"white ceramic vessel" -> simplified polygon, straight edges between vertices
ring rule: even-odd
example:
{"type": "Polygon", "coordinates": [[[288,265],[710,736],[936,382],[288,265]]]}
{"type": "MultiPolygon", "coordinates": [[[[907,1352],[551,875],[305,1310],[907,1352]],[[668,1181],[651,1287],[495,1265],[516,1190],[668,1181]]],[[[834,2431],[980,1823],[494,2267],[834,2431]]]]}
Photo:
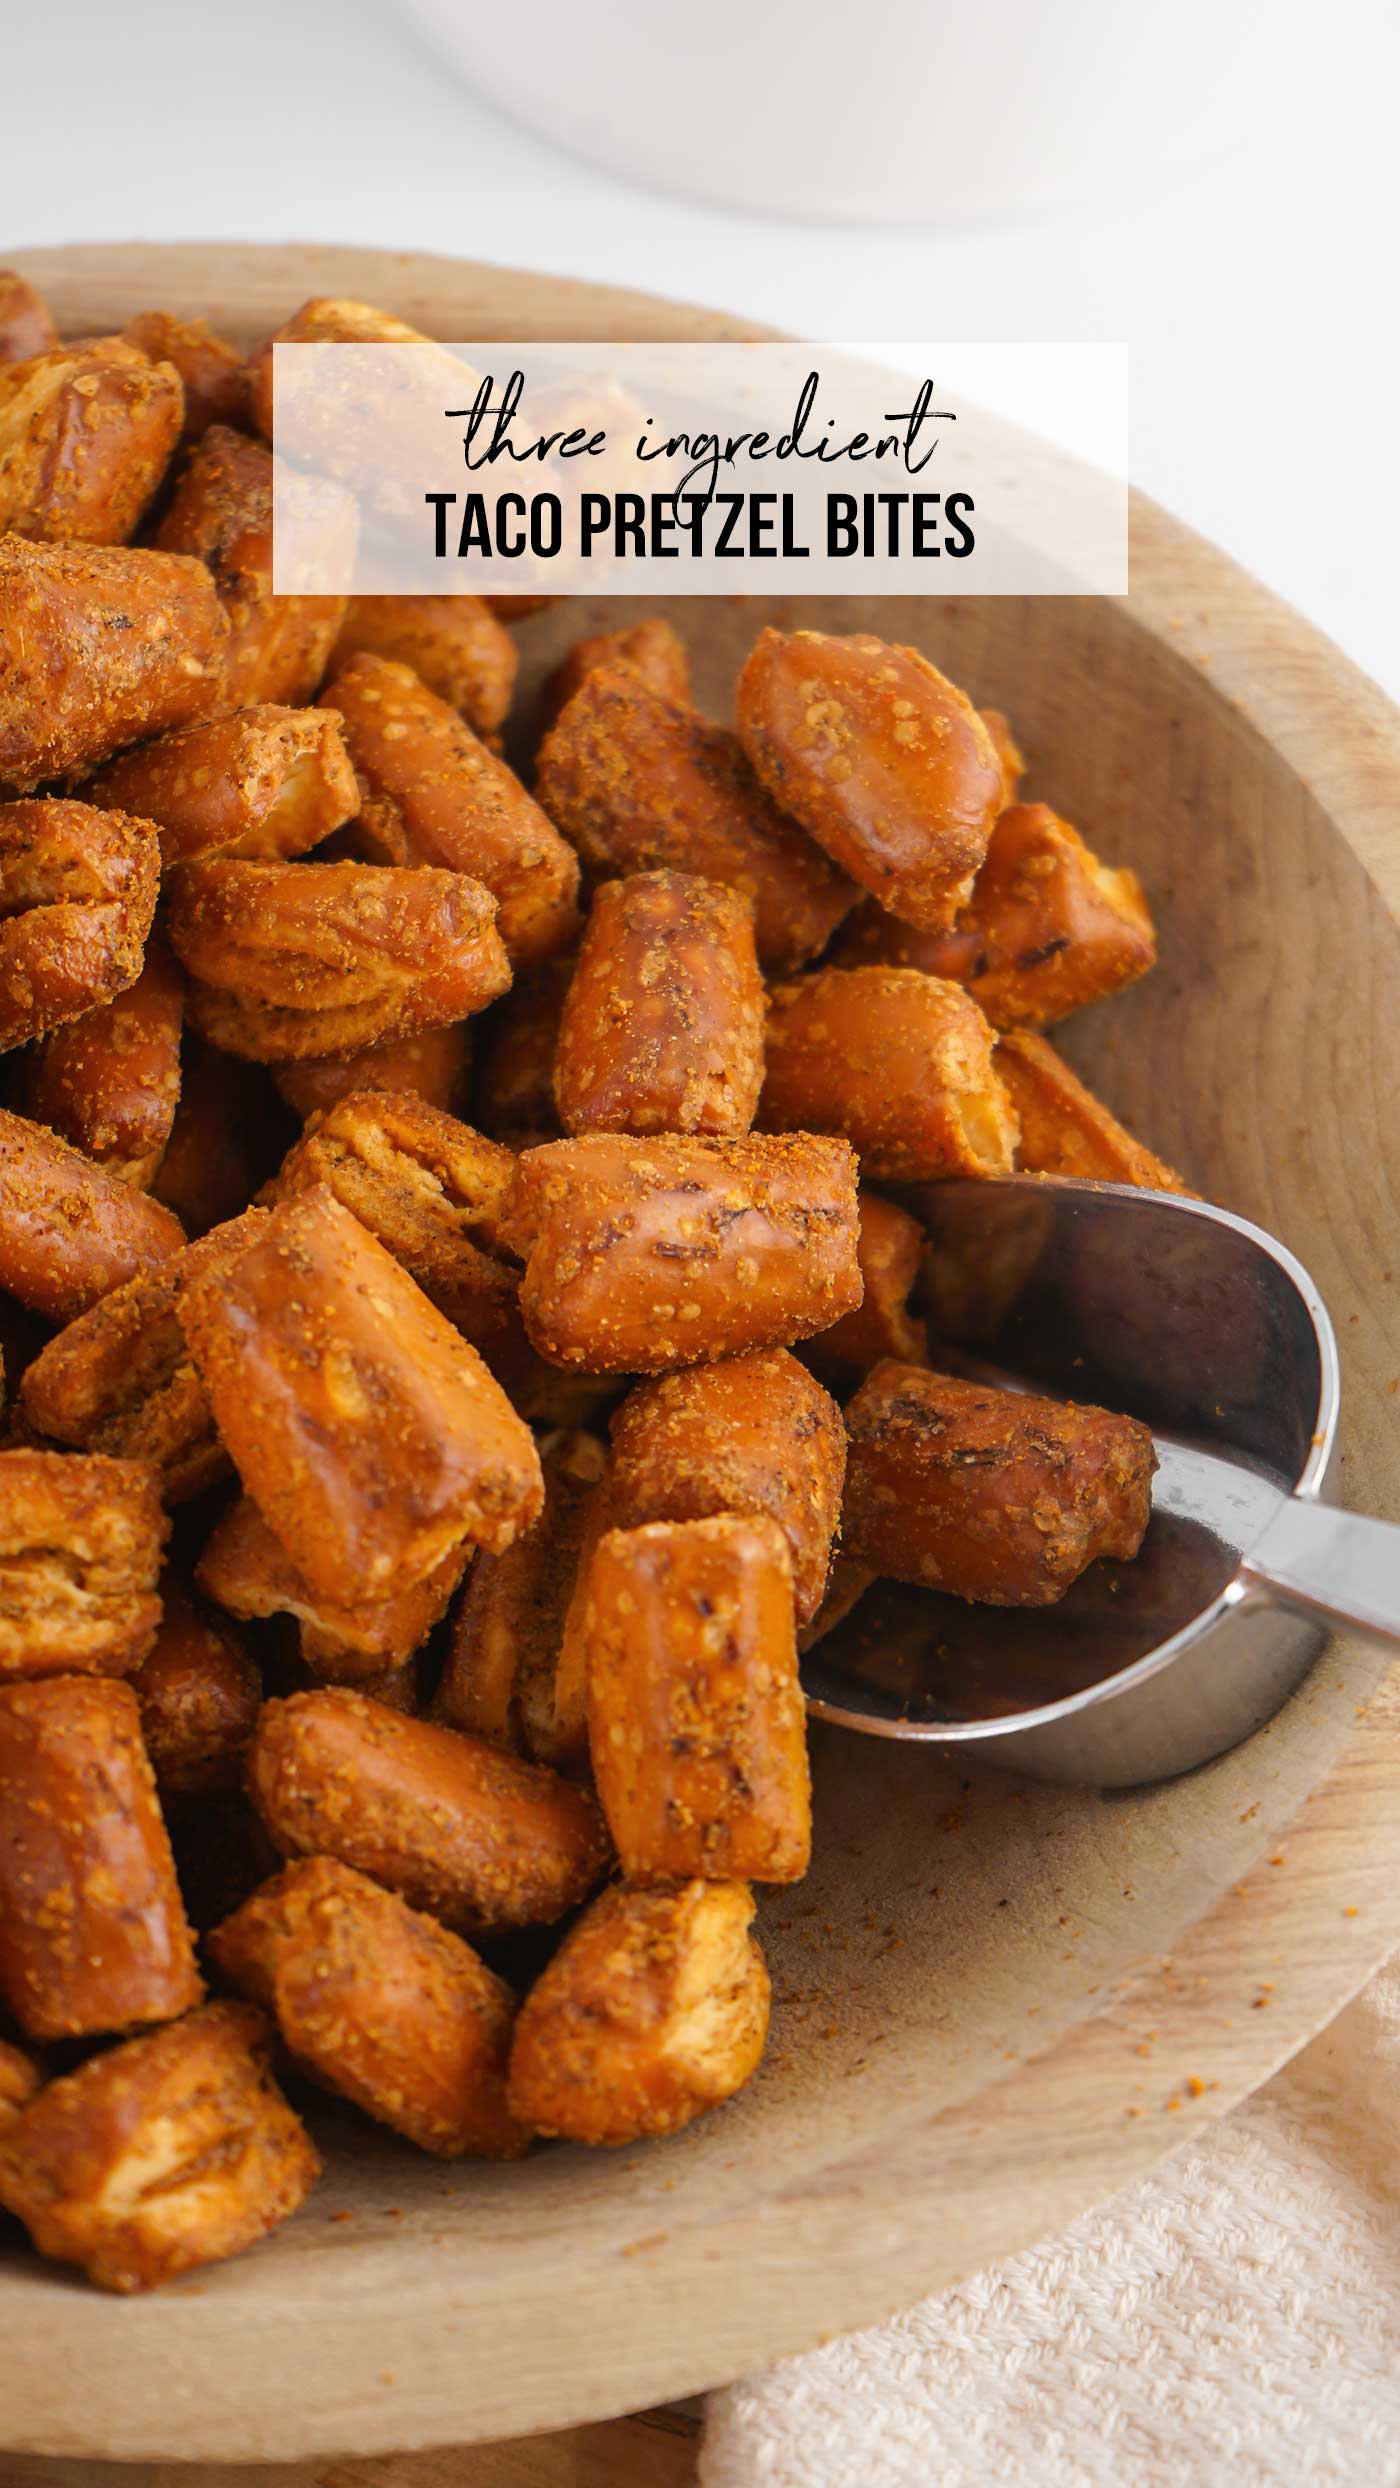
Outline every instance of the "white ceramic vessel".
{"type": "MultiPolygon", "coordinates": [[[[1298,0],[1136,0],[869,0],[857,10],[830,0],[712,0],[693,12],[659,0],[603,0],[591,10],[567,0],[536,0],[529,9],[487,9],[477,0],[403,0],[408,11],[477,88],[520,120],[609,169],[734,207],[835,220],[952,222],[993,218],[1139,183],[1226,147],[1249,124],[1282,130],[1322,58],[1336,56],[1335,11],[1325,47],[1298,0]]],[[[1342,20],[1360,6],[1368,0],[1342,0],[1342,20]]]]}

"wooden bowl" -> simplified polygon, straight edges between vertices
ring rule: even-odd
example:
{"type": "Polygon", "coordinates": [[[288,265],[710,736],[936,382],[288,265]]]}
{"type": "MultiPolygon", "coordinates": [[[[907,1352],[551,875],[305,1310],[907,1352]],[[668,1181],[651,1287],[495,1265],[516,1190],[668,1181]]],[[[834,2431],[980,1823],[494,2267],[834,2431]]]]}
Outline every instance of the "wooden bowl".
{"type": "MultiPolygon", "coordinates": [[[[1128,1796],[1076,1795],[958,1771],[923,1751],[819,1731],[813,1736],[819,1831],[811,1878],[761,1909],[780,2002],[762,2076],[733,2106],[669,2143],[611,2155],[544,2148],[520,2167],[439,2166],[367,2126],[334,2125],[331,2171],[307,2210],[255,2253],[145,2300],[117,2304],[12,2247],[0,2267],[0,2435],[15,2449],[126,2458],[254,2460],[421,2447],[559,2427],[707,2386],[887,2313],[1065,2220],[1226,2108],[1328,2020],[1400,1938],[1400,1891],[1385,1851],[1400,1822],[1400,1745],[1377,1654],[1339,1641],[1289,1708],[1244,1750],[1178,1784],[1128,1796]]],[[[1400,939],[1389,906],[1400,886],[1400,717],[1330,645],[1164,514],[1136,506],[1130,599],[827,604],[825,628],[872,627],[922,646],[977,698],[1006,708],[1031,758],[1031,786],[1145,876],[1163,931],[1163,966],[1131,995],[1074,1023],[1069,1048],[1115,1108],[1202,1187],[1281,1234],[1322,1283],[1343,1340],[1348,1499],[1400,1518],[1395,1379],[1400,1373],[1400,939]]],[[[31,253],[22,261],[70,331],[94,331],[157,303],[252,339],[312,292],[360,294],[446,337],[670,337],[745,333],[738,324],[640,296],[464,263],[353,250],[135,246],[31,253]]],[[[681,599],[672,614],[696,653],[701,702],[725,708],[738,656],[763,618],[799,619],[796,604],[681,599]]],[[[574,636],[632,610],[616,604],[548,613],[520,630],[532,680],[574,636]]]]}

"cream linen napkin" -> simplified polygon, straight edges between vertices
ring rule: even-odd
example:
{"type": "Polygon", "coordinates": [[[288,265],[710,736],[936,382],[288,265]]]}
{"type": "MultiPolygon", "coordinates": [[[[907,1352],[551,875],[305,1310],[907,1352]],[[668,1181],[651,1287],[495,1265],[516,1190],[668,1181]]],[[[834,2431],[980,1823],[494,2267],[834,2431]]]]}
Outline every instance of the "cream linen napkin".
{"type": "Polygon", "coordinates": [[[1100,2488],[1309,2488],[1333,2482],[1395,2488],[1400,2465],[1400,1955],[1336,2021],[1264,2089],[1166,2165],[1054,2237],[875,2329],[846,2337],[710,2398],[700,2468],[701,2488],[1100,2488]]]}

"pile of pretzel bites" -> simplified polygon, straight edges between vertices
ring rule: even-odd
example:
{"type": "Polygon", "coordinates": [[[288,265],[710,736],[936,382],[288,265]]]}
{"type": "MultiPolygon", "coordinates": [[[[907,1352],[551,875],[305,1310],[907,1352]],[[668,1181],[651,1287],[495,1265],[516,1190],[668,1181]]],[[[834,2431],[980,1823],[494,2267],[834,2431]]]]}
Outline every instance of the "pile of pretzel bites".
{"type": "MultiPolygon", "coordinates": [[[[0,2198],[44,2252],[130,2291],[236,2251],[296,2210],[320,2168],[293,2098],[320,2084],[428,2152],[517,2157],[539,2136],[610,2145],[671,2132],[738,2090],[762,2057],[770,1997],[750,1886],[802,1877],[812,1832],[799,1651],[882,1575],[1001,1605],[1049,1603],[1098,1557],[1132,1558],[1149,1517],[1152,1443],[1132,1420],[960,1381],[929,1359],[927,1238],[896,1187],[1023,1169],[1175,1187],[1038,1033],[1153,964],[1143,892],[1041,803],[1019,803],[1015,741],[915,651],[871,637],[763,630],[740,673],[733,728],[696,710],[682,641],[657,617],[579,643],[554,675],[528,785],[503,756],[522,599],[273,596],[269,349],[246,361],[202,324],[147,312],[118,334],[63,344],[29,286],[0,281],[0,1333],[6,1368],[0,1487],[0,2102],[0,2198]]],[[[392,340],[416,333],[363,303],[310,302],[282,336],[392,340]]]]}

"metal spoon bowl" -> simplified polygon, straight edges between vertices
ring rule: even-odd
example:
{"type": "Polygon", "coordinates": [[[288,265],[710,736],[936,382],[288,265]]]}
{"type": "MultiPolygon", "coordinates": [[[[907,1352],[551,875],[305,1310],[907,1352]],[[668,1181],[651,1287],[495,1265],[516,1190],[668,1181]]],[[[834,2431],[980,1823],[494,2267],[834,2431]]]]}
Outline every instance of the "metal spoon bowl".
{"type": "Polygon", "coordinates": [[[1400,1528],[1329,1508],[1325,1497],[1340,1407],[1340,1373],[1333,1326],[1309,1274],[1277,1240],[1234,1214],[1179,1196],[1049,1177],[929,1185],[908,1196],[930,1232],[930,1279],[948,1367],[1107,1406],[1151,1425],[1160,1462],[1147,1538],[1133,1564],[1095,1564],[1054,1608],[1024,1610],[981,1608],[923,1589],[881,1582],[804,1659],[804,1682],[813,1713],[865,1733],[986,1751],[987,1759],[1053,1781],[1114,1788],[1168,1779],[1232,1748],[1273,1715],[1311,1669],[1334,1622],[1400,1645],[1400,1528]]]}

